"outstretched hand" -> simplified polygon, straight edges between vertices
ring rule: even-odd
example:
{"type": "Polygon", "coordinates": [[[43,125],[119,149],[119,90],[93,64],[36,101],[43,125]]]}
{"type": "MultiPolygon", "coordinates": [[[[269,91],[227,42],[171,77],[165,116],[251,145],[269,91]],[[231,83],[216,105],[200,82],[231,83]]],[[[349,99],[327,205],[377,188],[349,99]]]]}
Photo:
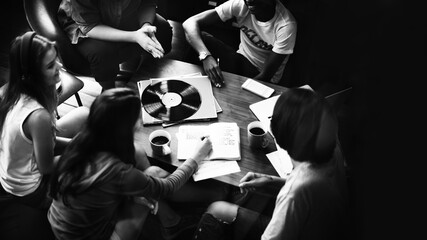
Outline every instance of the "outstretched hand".
{"type": "Polygon", "coordinates": [[[164,50],[160,43],[157,39],[155,35],[156,31],[156,27],[146,24],[136,31],[136,41],[143,49],[149,53],[155,58],[162,58],[164,55],[164,50]]]}
{"type": "Polygon", "coordinates": [[[267,185],[269,182],[270,184],[272,179],[270,176],[263,174],[258,173],[248,172],[240,181],[239,187],[244,191],[255,191],[256,188],[263,187],[267,185]]]}
{"type": "Polygon", "coordinates": [[[205,72],[208,76],[211,81],[214,85],[216,87],[222,87],[223,83],[224,85],[224,80],[221,69],[220,70],[219,64],[212,56],[208,56],[204,61],[203,59],[203,67],[205,72]]]}

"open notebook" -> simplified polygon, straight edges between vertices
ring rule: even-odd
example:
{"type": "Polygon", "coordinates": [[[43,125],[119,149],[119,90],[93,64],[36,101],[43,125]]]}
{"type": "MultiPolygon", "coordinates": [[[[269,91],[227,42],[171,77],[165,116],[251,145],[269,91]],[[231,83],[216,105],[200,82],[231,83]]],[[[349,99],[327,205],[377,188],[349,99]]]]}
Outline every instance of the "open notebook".
{"type": "Polygon", "coordinates": [[[240,143],[240,130],[238,126],[235,122],[218,122],[206,125],[186,125],[180,126],[177,134],[178,142],[177,159],[184,160],[190,157],[194,150],[194,147],[203,136],[209,136],[212,143],[212,150],[205,160],[241,160],[240,143]]]}

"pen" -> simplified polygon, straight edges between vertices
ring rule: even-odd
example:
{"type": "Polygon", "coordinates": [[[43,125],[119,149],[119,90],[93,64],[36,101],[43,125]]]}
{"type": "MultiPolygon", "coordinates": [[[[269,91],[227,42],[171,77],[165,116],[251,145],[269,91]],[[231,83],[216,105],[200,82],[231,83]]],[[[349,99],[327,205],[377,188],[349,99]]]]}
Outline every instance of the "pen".
{"type": "Polygon", "coordinates": [[[208,136],[202,136],[201,138],[202,142],[204,139],[210,137],[208,136]]]}
{"type": "MultiPolygon", "coordinates": [[[[218,57],[217,60],[218,67],[220,67],[219,64],[220,64],[220,60],[218,57]]],[[[219,83],[216,84],[217,87],[221,87],[221,84],[219,83]]],[[[222,80],[222,84],[224,84],[224,80],[222,80]]]]}

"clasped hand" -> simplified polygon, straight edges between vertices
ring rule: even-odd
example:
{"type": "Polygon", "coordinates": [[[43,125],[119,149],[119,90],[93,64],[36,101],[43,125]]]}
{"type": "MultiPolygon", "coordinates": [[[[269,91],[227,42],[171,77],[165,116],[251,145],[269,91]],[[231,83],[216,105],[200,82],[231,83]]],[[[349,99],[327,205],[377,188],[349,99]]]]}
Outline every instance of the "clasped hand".
{"type": "Polygon", "coordinates": [[[155,58],[162,58],[164,55],[164,50],[160,43],[157,39],[155,35],[156,31],[156,27],[146,24],[136,31],[136,41],[143,49],[149,53],[155,58]]]}

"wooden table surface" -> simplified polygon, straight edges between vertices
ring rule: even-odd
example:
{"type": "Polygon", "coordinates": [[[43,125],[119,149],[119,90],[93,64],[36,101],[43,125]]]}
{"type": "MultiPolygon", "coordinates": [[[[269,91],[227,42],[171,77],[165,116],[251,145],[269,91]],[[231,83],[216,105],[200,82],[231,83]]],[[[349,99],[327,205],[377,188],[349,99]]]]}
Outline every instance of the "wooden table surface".
{"type": "MultiPolygon", "coordinates": [[[[265,154],[275,150],[274,141],[265,149],[256,150],[249,148],[247,137],[247,125],[252,121],[257,120],[250,110],[249,105],[264,99],[256,95],[241,88],[241,84],[248,78],[237,75],[231,73],[223,72],[226,84],[221,88],[217,88],[213,87],[213,93],[223,111],[219,113],[217,119],[206,122],[191,122],[191,124],[209,124],[215,122],[236,122],[240,129],[241,151],[241,159],[238,163],[241,170],[240,172],[217,177],[215,179],[232,185],[237,186],[240,180],[247,172],[252,171],[279,176],[267,158],[265,154]]],[[[160,125],[146,126],[141,126],[135,135],[136,141],[136,145],[144,148],[148,156],[168,165],[179,166],[183,161],[177,160],[177,139],[176,134],[180,125],[189,123],[182,123],[180,124],[164,128],[160,125]],[[157,129],[166,129],[172,136],[171,144],[172,154],[166,157],[158,157],[153,155],[148,139],[148,134],[157,129]]],[[[133,79],[134,82],[151,78],[173,76],[199,72],[203,71],[201,67],[193,64],[186,63],[181,61],[167,59],[163,59],[154,62],[147,66],[143,67],[145,70],[138,73],[133,79]]],[[[274,84],[264,83],[275,89],[273,96],[282,93],[286,88],[274,84]]]]}

